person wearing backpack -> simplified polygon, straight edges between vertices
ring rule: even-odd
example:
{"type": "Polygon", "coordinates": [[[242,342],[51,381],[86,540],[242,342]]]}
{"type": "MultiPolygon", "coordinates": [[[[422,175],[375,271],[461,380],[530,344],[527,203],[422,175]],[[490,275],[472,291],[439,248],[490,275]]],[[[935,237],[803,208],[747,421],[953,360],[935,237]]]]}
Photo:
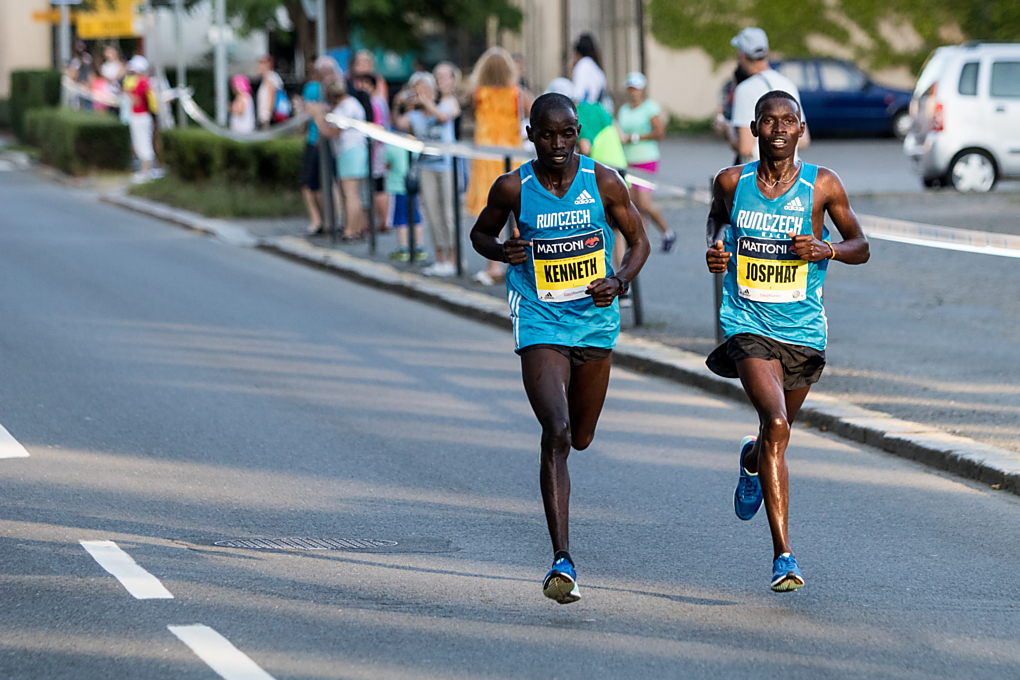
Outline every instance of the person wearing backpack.
{"type": "Polygon", "coordinates": [[[273,123],[279,123],[288,119],[291,114],[291,106],[281,78],[274,70],[274,58],[270,55],[264,55],[258,61],[258,68],[261,80],[256,96],[256,102],[258,125],[260,129],[266,129],[273,123]]]}

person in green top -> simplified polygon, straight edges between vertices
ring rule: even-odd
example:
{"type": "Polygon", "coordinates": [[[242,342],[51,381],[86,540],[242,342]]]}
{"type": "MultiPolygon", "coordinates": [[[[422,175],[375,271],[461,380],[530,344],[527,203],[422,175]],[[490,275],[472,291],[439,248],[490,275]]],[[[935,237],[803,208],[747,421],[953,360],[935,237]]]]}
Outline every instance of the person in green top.
{"type": "MultiPolygon", "coordinates": [[[[388,200],[387,219],[387,226],[395,230],[397,235],[398,247],[389,254],[390,259],[401,262],[410,261],[407,227],[411,216],[406,186],[406,179],[409,169],[409,152],[405,149],[386,144],[385,155],[387,170],[384,185],[388,200]]],[[[415,196],[413,211],[415,226],[415,261],[423,261],[428,258],[424,246],[424,231],[417,196],[415,196]]]]}
{"type": "Polygon", "coordinates": [[[571,80],[560,77],[552,80],[547,88],[545,93],[554,92],[574,99],[578,117],[579,128],[577,149],[583,154],[605,165],[621,170],[626,170],[627,161],[619,134],[615,127],[612,115],[599,103],[578,102],[574,96],[575,87],[571,80]]]}
{"type": "MultiPolygon", "coordinates": [[[[630,72],[625,81],[629,101],[618,109],[617,121],[622,134],[627,164],[630,169],[653,175],[657,173],[660,155],[658,141],[665,136],[665,125],[661,108],[657,102],[644,96],[648,80],[640,72],[630,72]]],[[[676,240],[675,233],[667,226],[662,215],[652,203],[652,189],[631,184],[632,201],[641,213],[654,223],[662,234],[661,246],[663,252],[670,252],[676,240]]]]}

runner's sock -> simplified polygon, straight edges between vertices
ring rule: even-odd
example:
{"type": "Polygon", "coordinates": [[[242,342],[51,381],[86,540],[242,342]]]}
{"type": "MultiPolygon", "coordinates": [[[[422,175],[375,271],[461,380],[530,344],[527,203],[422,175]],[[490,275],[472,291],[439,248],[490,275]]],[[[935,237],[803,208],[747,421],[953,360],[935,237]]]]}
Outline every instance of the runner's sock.
{"type": "Polygon", "coordinates": [[[554,563],[562,558],[567,560],[572,566],[575,566],[571,557],[568,551],[563,550],[559,551],[556,551],[554,555],[554,563]]]}

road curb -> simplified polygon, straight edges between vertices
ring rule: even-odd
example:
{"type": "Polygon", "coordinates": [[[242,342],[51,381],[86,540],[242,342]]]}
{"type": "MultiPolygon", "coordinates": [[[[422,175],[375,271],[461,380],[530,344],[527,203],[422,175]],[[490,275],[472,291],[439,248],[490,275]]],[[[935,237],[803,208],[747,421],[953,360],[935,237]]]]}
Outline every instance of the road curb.
{"type": "MultiPolygon", "coordinates": [[[[504,300],[380,263],[357,258],[341,251],[315,246],[298,237],[258,239],[241,227],[223,220],[215,220],[141,198],[123,195],[103,195],[100,200],[214,236],[234,245],[253,247],[377,288],[429,303],[460,315],[507,329],[511,328],[508,304],[504,300]]],[[[927,425],[902,420],[844,402],[826,394],[815,394],[808,397],[798,416],[799,421],[820,429],[950,473],[1020,495],[1020,454],[963,437],[952,435],[927,425]]],[[[672,380],[732,399],[747,401],[739,382],[719,377],[709,371],[701,355],[622,333],[613,357],[615,364],[636,371],[672,380]]]]}

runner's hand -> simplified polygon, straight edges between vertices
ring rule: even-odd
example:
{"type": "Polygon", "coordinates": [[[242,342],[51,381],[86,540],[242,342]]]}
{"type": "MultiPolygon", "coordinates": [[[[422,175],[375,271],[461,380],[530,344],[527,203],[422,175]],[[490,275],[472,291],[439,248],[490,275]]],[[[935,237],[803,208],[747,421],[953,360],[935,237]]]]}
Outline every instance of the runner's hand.
{"type": "Polygon", "coordinates": [[[520,239],[519,229],[514,227],[511,238],[504,241],[502,245],[506,262],[512,266],[517,266],[527,262],[528,256],[526,248],[532,246],[532,242],[520,239]]]}
{"type": "Polygon", "coordinates": [[[621,285],[618,279],[614,277],[598,279],[590,283],[586,289],[586,293],[591,296],[596,307],[608,307],[619,294],[621,290],[621,285]]]}
{"type": "Polygon", "coordinates": [[[795,234],[791,233],[792,243],[797,254],[802,261],[815,262],[829,258],[832,252],[829,247],[824,242],[817,239],[811,234],[795,234]]]}
{"type": "Polygon", "coordinates": [[[723,241],[719,240],[715,245],[708,249],[706,256],[708,266],[710,273],[724,273],[731,257],[731,253],[725,251],[723,241]]]}

